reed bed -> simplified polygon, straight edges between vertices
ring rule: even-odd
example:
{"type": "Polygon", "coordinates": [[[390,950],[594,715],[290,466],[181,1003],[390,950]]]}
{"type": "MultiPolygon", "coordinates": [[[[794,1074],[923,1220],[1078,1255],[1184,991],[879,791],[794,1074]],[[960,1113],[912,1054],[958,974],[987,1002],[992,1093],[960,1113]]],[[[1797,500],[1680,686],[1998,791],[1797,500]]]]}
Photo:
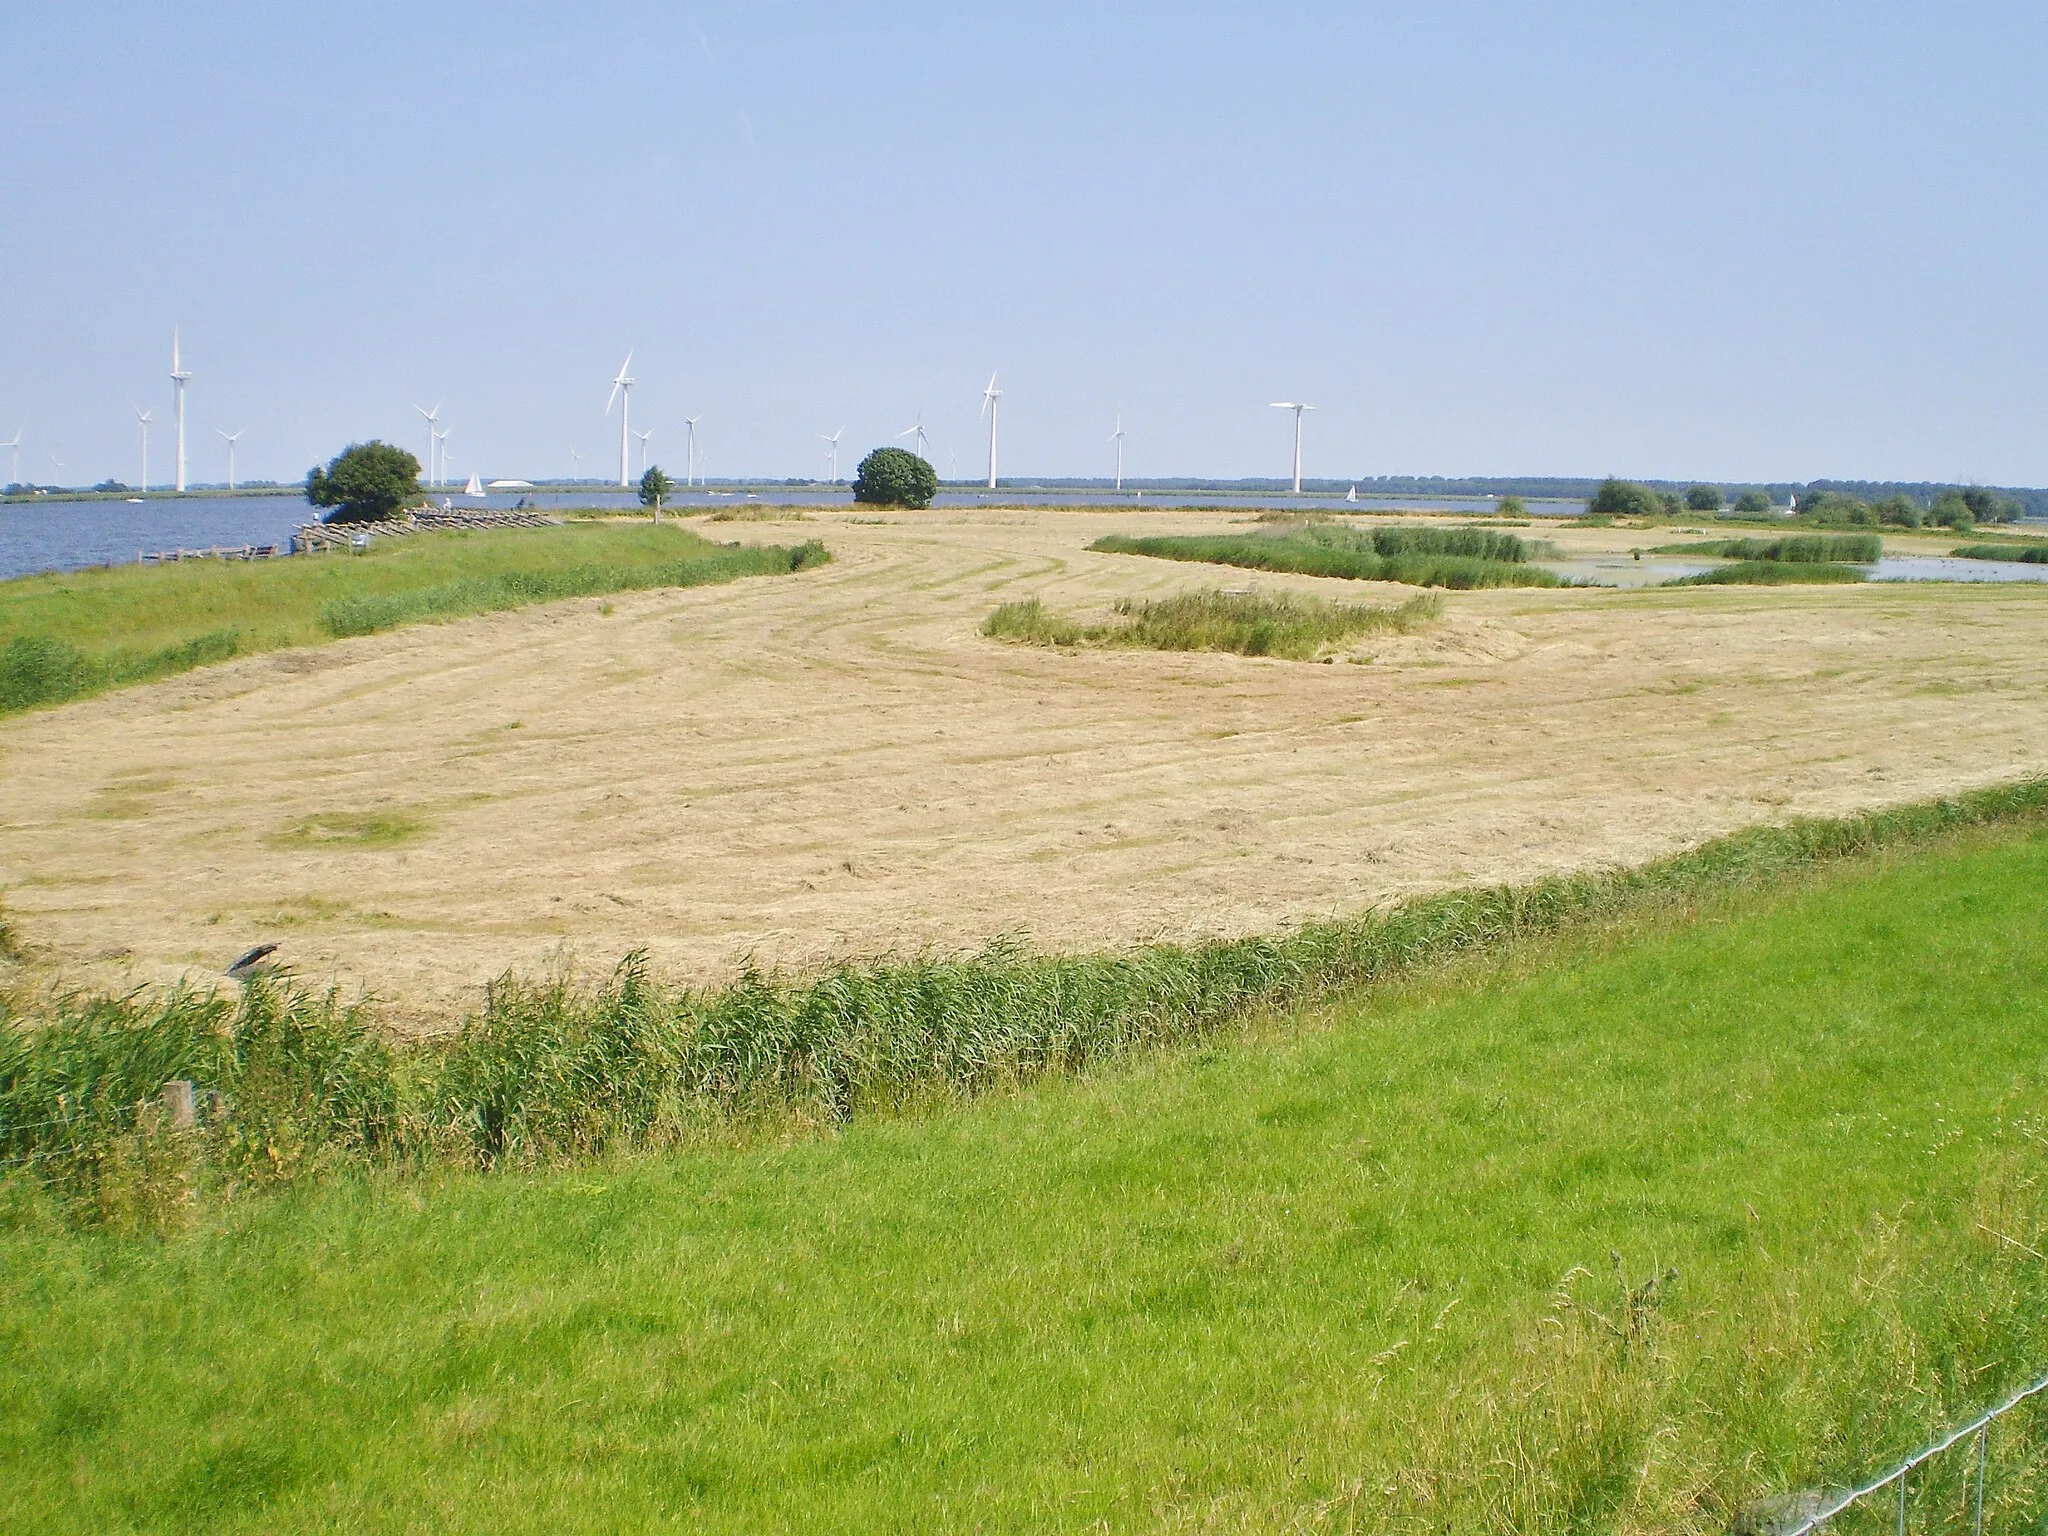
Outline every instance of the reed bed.
{"type": "Polygon", "coordinates": [[[1517,536],[1494,529],[1393,527],[1373,528],[1314,523],[1271,534],[1160,536],[1109,535],[1089,546],[1092,551],[1221,564],[1243,568],[1456,589],[1514,586],[1554,587],[1572,584],[1541,567],[1529,564],[1529,546],[1517,536]]]}
{"type": "Polygon", "coordinates": [[[1976,560],[2048,564],[2048,540],[2022,543],[1994,543],[1970,545],[1954,548],[1951,553],[1956,558],[1976,560]]]}
{"type": "Polygon", "coordinates": [[[1770,539],[1736,538],[1660,546],[1652,552],[1713,556],[1747,562],[1810,564],[1833,562],[1870,563],[1882,557],[1882,540],[1878,534],[1799,534],[1770,539]]]}
{"type": "Polygon", "coordinates": [[[1116,606],[1117,621],[1089,627],[1046,609],[1037,597],[1001,606],[983,624],[984,635],[1019,643],[1064,648],[1092,645],[1190,652],[1214,651],[1297,660],[1315,659],[1331,646],[1369,634],[1410,633],[1440,616],[1442,599],[1426,595],[1394,607],[1339,603],[1290,593],[1266,596],[1208,591],[1182,594],[1152,602],[1123,601],[1116,606]]]}
{"type": "Polygon", "coordinates": [[[1429,964],[1584,924],[1771,881],[1869,852],[1989,824],[2038,820],[2048,813],[2048,778],[1861,816],[1747,830],[1640,868],[1557,876],[1526,885],[1457,891],[1276,935],[1078,955],[1039,954],[1007,941],[965,957],[880,958],[797,977],[749,972],[709,991],[663,987],[636,952],[595,990],[505,978],[451,1035],[408,1046],[384,1040],[362,1008],[276,980],[248,982],[236,994],[78,997],[0,1020],[0,1166],[28,1167],[82,1220],[170,1221],[202,1190],[228,1180],[281,1180],[338,1163],[506,1165],[556,1161],[685,1139],[709,1126],[770,1116],[823,1125],[930,1097],[971,1095],[1169,1043],[1197,1040],[1250,1015],[1379,984],[1429,964]],[[206,1108],[193,1132],[172,1131],[152,1105],[167,1080],[193,1081],[206,1108]]]}
{"type": "Polygon", "coordinates": [[[1853,565],[1752,560],[1736,562],[1707,571],[1665,582],[1664,586],[1825,584],[1858,583],[1867,580],[1865,571],[1853,565]]]}

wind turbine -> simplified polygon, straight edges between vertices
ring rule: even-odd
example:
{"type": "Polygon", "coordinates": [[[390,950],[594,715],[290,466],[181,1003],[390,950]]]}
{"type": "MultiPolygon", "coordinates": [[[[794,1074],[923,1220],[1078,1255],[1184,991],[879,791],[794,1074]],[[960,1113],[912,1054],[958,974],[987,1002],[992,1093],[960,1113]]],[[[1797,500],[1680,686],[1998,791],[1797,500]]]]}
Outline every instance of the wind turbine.
{"type": "Polygon", "coordinates": [[[1003,392],[995,388],[996,374],[992,373],[991,378],[982,396],[982,410],[989,418],[989,450],[988,489],[995,490],[997,483],[997,407],[1003,392]]]}
{"type": "Polygon", "coordinates": [[[170,377],[174,383],[176,431],[176,470],[175,489],[182,494],[186,489],[185,386],[194,375],[181,369],[178,329],[174,327],[173,350],[173,363],[170,377]]]}
{"type": "Polygon", "coordinates": [[[1109,439],[1116,443],[1117,463],[1115,489],[1120,493],[1123,470],[1124,439],[1126,435],[1122,427],[1119,413],[1116,419],[1116,427],[1109,439]]]}
{"type": "Polygon", "coordinates": [[[247,429],[238,429],[232,434],[216,427],[217,434],[223,437],[227,444],[227,487],[230,492],[235,491],[236,483],[234,461],[235,449],[238,439],[247,429]]]}
{"type": "Polygon", "coordinates": [[[1293,402],[1271,402],[1272,408],[1291,409],[1295,414],[1294,429],[1293,478],[1292,488],[1294,494],[1301,494],[1301,458],[1302,416],[1304,412],[1316,409],[1313,405],[1293,402]]]}
{"type": "Polygon", "coordinates": [[[22,431],[19,427],[12,440],[0,445],[10,450],[12,455],[12,468],[9,484],[20,484],[19,461],[22,435],[22,431]]]}
{"type": "Polygon", "coordinates": [[[929,461],[928,449],[930,445],[930,440],[922,424],[922,411],[920,406],[916,422],[912,427],[896,434],[898,436],[914,436],[914,451],[920,457],[929,461]]]}
{"type": "Polygon", "coordinates": [[[572,462],[572,481],[580,478],[580,453],[572,443],[569,447],[569,452],[572,462]]]}
{"type": "Polygon", "coordinates": [[[616,400],[621,404],[621,424],[619,470],[619,485],[622,489],[629,485],[629,406],[630,388],[637,381],[628,374],[633,353],[629,351],[613,383],[606,409],[607,415],[616,400]]]}
{"type": "Polygon", "coordinates": [[[828,443],[828,483],[837,484],[837,452],[839,441],[845,430],[844,425],[833,434],[829,435],[819,434],[819,439],[828,443]]]}
{"type": "Polygon", "coordinates": [[[146,495],[148,476],[148,431],[153,412],[143,411],[139,406],[134,406],[139,422],[141,475],[140,492],[146,495]]]}
{"type": "Polygon", "coordinates": [[[693,484],[694,471],[697,457],[696,436],[697,421],[701,420],[701,415],[686,418],[688,433],[686,457],[686,488],[693,484]]]}
{"type": "Polygon", "coordinates": [[[435,471],[438,425],[438,413],[441,407],[441,401],[430,411],[414,402],[414,407],[425,419],[429,436],[428,445],[429,451],[426,466],[427,483],[430,488],[438,483],[435,471]]]}
{"type": "Polygon", "coordinates": [[[447,481],[447,456],[446,442],[452,429],[438,431],[432,434],[436,458],[436,464],[433,476],[433,484],[438,487],[447,481]]]}
{"type": "Polygon", "coordinates": [[[635,431],[632,435],[640,440],[642,470],[644,476],[648,467],[648,452],[647,443],[654,429],[649,429],[645,432],[635,431]]]}

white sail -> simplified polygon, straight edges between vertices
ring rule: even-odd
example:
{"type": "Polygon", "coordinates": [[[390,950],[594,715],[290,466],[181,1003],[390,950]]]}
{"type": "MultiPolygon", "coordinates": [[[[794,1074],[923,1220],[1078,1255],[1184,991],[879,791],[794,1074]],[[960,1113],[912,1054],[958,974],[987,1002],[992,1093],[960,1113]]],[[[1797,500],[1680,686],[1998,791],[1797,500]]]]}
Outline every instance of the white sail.
{"type": "Polygon", "coordinates": [[[1355,502],[1357,499],[1355,484],[1351,486],[1347,495],[1347,501],[1355,502]]]}
{"type": "Polygon", "coordinates": [[[464,490],[465,496],[482,498],[486,493],[477,473],[473,471],[464,490]]]}

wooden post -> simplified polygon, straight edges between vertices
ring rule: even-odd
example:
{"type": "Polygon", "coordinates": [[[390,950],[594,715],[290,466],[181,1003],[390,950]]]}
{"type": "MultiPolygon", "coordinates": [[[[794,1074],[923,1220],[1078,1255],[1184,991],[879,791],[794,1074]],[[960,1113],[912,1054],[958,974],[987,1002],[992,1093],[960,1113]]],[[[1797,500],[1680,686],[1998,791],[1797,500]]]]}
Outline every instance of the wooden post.
{"type": "Polygon", "coordinates": [[[190,1080],[178,1079],[166,1083],[162,1091],[163,1103],[174,1129],[192,1129],[196,1123],[194,1084],[190,1080]]]}

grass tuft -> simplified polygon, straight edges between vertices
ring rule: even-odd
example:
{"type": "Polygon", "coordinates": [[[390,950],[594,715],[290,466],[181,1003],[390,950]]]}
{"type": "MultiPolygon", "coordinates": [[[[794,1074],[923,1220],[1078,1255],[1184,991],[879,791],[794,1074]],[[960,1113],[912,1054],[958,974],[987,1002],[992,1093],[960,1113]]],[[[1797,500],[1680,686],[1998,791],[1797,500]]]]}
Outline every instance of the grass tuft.
{"type": "Polygon", "coordinates": [[[1088,644],[1185,652],[1212,651],[1296,660],[1314,659],[1328,646],[1369,633],[1409,633],[1441,615],[1441,598],[1421,596],[1397,607],[1345,604],[1290,593],[1267,596],[1213,592],[1186,593],[1148,603],[1121,602],[1117,607],[1118,622],[1086,628],[1047,609],[1035,598],[1001,606],[983,624],[983,634],[1017,643],[1066,648],[1088,644]]]}
{"type": "Polygon", "coordinates": [[[268,840],[273,846],[303,848],[393,846],[417,840],[426,831],[426,823],[418,816],[405,812],[353,813],[328,811],[292,824],[276,833],[268,840]]]}

